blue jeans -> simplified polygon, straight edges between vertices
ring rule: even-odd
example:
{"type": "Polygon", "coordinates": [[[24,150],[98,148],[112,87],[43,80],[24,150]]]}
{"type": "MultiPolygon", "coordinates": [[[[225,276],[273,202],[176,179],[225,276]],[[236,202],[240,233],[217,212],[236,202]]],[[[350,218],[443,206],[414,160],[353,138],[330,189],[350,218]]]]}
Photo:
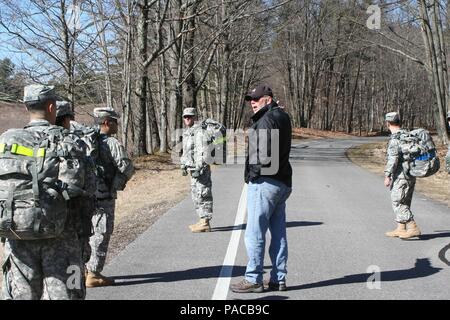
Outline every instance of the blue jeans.
{"type": "Polygon", "coordinates": [[[270,281],[275,283],[284,282],[287,272],[287,265],[288,251],[286,231],[286,201],[293,190],[277,180],[266,177],[260,177],[255,181],[249,183],[248,188],[247,210],[248,212],[247,224],[245,236],[245,242],[249,259],[245,275],[247,281],[260,284],[263,282],[263,274],[266,234],[268,228],[271,233],[271,241],[269,249],[269,253],[272,263],[272,269],[270,275],[270,281]]]}

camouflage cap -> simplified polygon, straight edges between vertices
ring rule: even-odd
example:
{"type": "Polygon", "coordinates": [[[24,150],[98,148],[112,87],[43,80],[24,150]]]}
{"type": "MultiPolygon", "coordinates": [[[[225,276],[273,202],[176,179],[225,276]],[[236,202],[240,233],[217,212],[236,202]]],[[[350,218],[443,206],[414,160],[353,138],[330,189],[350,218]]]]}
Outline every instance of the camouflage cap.
{"type": "Polygon", "coordinates": [[[391,113],[387,113],[385,117],[385,121],[390,122],[398,122],[400,119],[399,114],[396,112],[389,112],[391,113]]]}
{"type": "Polygon", "coordinates": [[[194,108],[185,108],[183,112],[183,117],[188,116],[196,116],[196,109],[194,108]]]}
{"type": "Polygon", "coordinates": [[[73,116],[74,114],[70,102],[66,101],[58,101],[56,102],[57,110],[57,117],[68,116],[66,115],[73,116]]]}
{"type": "Polygon", "coordinates": [[[97,118],[106,118],[119,119],[120,117],[120,115],[112,108],[105,107],[101,107],[99,108],[95,108],[93,112],[94,112],[94,117],[97,118]]]}
{"type": "Polygon", "coordinates": [[[54,86],[48,86],[36,84],[32,84],[34,85],[29,85],[24,88],[24,95],[23,102],[25,103],[38,102],[42,102],[47,100],[48,99],[55,99],[59,98],[55,95],[54,86]]]}

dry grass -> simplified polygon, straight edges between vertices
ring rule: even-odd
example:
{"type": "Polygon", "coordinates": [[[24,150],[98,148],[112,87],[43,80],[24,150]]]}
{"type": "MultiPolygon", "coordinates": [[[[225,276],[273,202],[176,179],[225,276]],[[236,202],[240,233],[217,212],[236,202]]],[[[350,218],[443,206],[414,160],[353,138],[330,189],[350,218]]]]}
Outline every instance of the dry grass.
{"type": "Polygon", "coordinates": [[[346,134],[347,133],[328,131],[324,131],[316,129],[304,128],[295,128],[294,127],[292,137],[293,135],[293,139],[307,139],[328,138],[341,138],[352,137],[352,135],[346,134]]]}
{"type": "MultiPolygon", "coordinates": [[[[449,176],[445,169],[445,156],[448,149],[443,145],[438,145],[438,150],[441,166],[440,171],[431,177],[417,179],[416,190],[434,200],[445,203],[450,204],[449,180],[449,176]]],[[[370,171],[380,175],[384,175],[384,169],[386,158],[386,149],[387,143],[380,143],[366,144],[348,151],[347,156],[356,164],[370,171]]]]}

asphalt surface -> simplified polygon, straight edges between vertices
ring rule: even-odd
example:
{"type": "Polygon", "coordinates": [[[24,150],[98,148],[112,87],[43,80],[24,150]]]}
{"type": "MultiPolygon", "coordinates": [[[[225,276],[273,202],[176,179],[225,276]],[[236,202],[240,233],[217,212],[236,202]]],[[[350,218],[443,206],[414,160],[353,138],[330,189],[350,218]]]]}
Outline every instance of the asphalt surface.
{"type": "MultiPolygon", "coordinates": [[[[289,291],[281,292],[270,291],[259,294],[237,294],[227,290],[228,284],[241,280],[245,270],[247,258],[244,242],[245,222],[239,223],[238,207],[243,188],[243,165],[230,165],[213,171],[214,216],[212,221],[213,233],[191,234],[187,226],[197,221],[192,202],[188,197],[162,217],[148,230],[116,257],[105,269],[105,274],[116,279],[116,286],[88,290],[88,299],[171,299],[205,300],[216,299],[388,299],[450,299],[450,249],[447,255],[447,246],[450,242],[450,211],[447,205],[436,203],[417,193],[413,200],[412,209],[423,235],[420,239],[406,240],[388,238],[383,234],[395,227],[389,192],[384,186],[382,177],[366,171],[350,162],[345,155],[347,148],[375,140],[354,138],[348,139],[307,141],[293,146],[291,155],[293,168],[293,192],[287,203],[287,218],[289,254],[287,283],[289,291]]],[[[266,278],[272,265],[266,253],[266,278]]],[[[270,240],[268,232],[267,247],[270,240]]]]}

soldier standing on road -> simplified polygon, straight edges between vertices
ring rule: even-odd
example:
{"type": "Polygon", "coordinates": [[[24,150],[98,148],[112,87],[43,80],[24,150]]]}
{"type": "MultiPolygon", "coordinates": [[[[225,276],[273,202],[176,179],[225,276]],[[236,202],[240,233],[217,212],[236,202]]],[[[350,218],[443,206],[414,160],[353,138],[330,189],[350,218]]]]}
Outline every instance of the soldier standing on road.
{"type": "Polygon", "coordinates": [[[90,260],[86,265],[87,272],[86,281],[86,287],[108,286],[114,284],[113,280],[102,275],[107,253],[110,238],[114,228],[115,204],[115,200],[117,197],[117,191],[124,190],[127,183],[134,173],[134,168],[131,160],[127,154],[124,148],[116,138],[112,137],[118,130],[118,123],[119,115],[111,108],[96,108],[94,111],[94,117],[97,124],[100,125],[100,135],[98,138],[98,157],[96,160],[98,179],[98,183],[96,195],[97,201],[97,208],[92,220],[94,235],[90,238],[91,254],[90,260]]]}
{"type": "MultiPolygon", "coordinates": [[[[83,138],[81,130],[73,130],[74,128],[72,124],[74,118],[74,114],[70,102],[66,101],[56,101],[57,109],[56,125],[64,128],[69,131],[71,136],[77,143],[83,151],[85,155],[84,159],[86,170],[86,193],[77,198],[72,199],[68,202],[69,216],[74,218],[74,223],[80,242],[82,252],[83,262],[88,263],[91,253],[89,243],[89,239],[92,234],[92,216],[95,210],[96,202],[95,193],[97,189],[97,179],[95,174],[96,170],[94,161],[88,154],[88,145],[81,139],[83,138]]],[[[83,279],[83,284],[84,286],[85,279],[83,279]]],[[[85,276],[83,271],[83,277],[85,276]]]]}
{"type": "Polygon", "coordinates": [[[204,131],[200,125],[195,123],[196,111],[194,108],[185,108],[183,114],[184,123],[187,128],[183,134],[183,154],[181,158],[181,169],[184,176],[191,174],[191,191],[192,199],[194,203],[196,211],[200,219],[196,224],[188,226],[193,233],[206,232],[211,232],[210,223],[213,212],[213,203],[211,173],[210,166],[207,162],[207,145],[204,131]]]}
{"type": "Polygon", "coordinates": [[[385,175],[384,186],[390,187],[391,193],[392,206],[396,217],[397,229],[386,233],[387,237],[398,237],[402,239],[406,239],[422,235],[414,219],[413,214],[410,209],[414,190],[416,182],[416,178],[406,173],[403,167],[403,159],[400,147],[400,135],[406,132],[402,129],[399,115],[395,112],[387,113],[385,118],[387,126],[391,133],[391,136],[387,148],[387,163],[384,171],[385,175]]]}
{"type": "MultiPolygon", "coordinates": [[[[450,172],[450,142],[448,145],[448,151],[446,155],[446,168],[449,174],[450,172]]],[[[448,129],[450,130],[450,110],[447,114],[448,129]]]]}
{"type": "Polygon", "coordinates": [[[2,193],[6,191],[8,185],[12,187],[9,208],[2,212],[3,218],[10,216],[11,222],[2,221],[2,231],[5,231],[3,223],[10,223],[16,231],[9,229],[17,237],[10,237],[5,242],[4,263],[2,267],[4,278],[2,291],[4,299],[25,300],[47,299],[52,300],[76,300],[85,298],[85,289],[81,282],[81,275],[83,268],[80,245],[73,219],[66,218],[66,200],[73,199],[86,192],[82,187],[85,170],[79,163],[83,156],[83,152],[61,127],[54,126],[56,118],[56,97],[53,87],[38,85],[25,86],[23,99],[30,116],[30,123],[23,129],[13,129],[3,133],[1,147],[2,167],[13,161],[16,165],[10,167],[8,172],[3,171],[2,176],[7,177],[10,171],[12,183],[7,179],[1,182],[2,193]],[[32,163],[36,161],[42,165],[38,174],[30,165],[31,178],[27,177],[19,164],[32,163]],[[32,220],[34,224],[33,230],[20,238],[16,232],[24,231],[32,220]],[[32,148],[28,147],[37,142],[28,140],[31,136],[41,142],[39,146],[32,148]],[[22,206],[31,207],[30,211],[24,211],[22,206]],[[14,217],[18,212],[22,214],[21,218],[14,217]],[[17,170],[21,170],[22,175],[14,174],[17,170]],[[28,193],[32,183],[32,195],[28,193]],[[57,232],[57,228],[62,228],[61,234],[57,232]],[[28,135],[26,139],[19,134],[28,135]]]}

